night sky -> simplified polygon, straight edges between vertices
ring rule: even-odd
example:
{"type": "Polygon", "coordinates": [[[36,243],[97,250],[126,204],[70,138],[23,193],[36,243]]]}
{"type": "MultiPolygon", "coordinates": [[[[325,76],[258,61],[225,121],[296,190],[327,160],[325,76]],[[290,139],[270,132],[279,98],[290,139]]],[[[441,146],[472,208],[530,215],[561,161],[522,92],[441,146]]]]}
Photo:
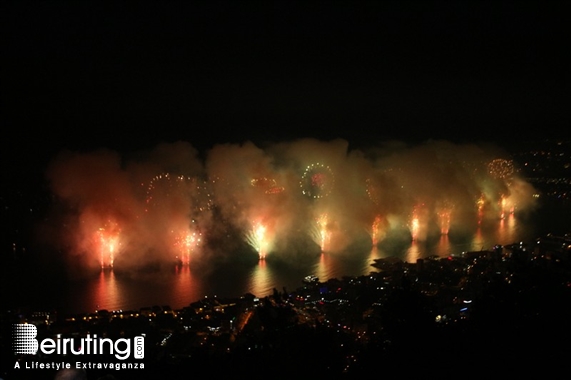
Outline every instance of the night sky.
{"type": "Polygon", "coordinates": [[[86,151],[102,147],[120,151],[146,150],[161,142],[187,141],[202,151],[218,143],[251,141],[257,144],[308,137],[326,140],[343,137],[352,147],[369,146],[392,138],[414,142],[437,139],[459,142],[534,140],[538,134],[548,137],[569,136],[570,117],[569,103],[570,28],[563,2],[549,1],[139,1],[3,1],[2,5],[1,121],[3,128],[3,169],[13,180],[28,171],[41,171],[50,158],[63,149],[86,151]]]}
{"type": "MultiPolygon", "coordinates": [[[[221,180],[214,185],[216,212],[242,228],[266,211],[280,238],[312,221],[314,210],[294,191],[300,183],[288,161],[306,165],[327,158],[336,165],[336,191],[326,195],[332,218],[343,222],[337,231],[356,228],[379,206],[387,230],[420,204],[448,211],[452,200],[467,210],[466,231],[472,227],[473,195],[481,191],[483,181],[472,179],[472,163],[496,157],[469,148],[474,144],[508,146],[549,138],[571,138],[571,29],[569,1],[490,0],[438,1],[427,0],[371,1],[294,1],[196,0],[173,1],[4,0],[0,2],[0,108],[1,144],[0,221],[5,227],[0,235],[3,259],[10,252],[24,252],[59,269],[58,257],[94,251],[86,238],[103,227],[135,241],[123,258],[135,266],[171,256],[173,225],[190,230],[189,209],[196,213],[199,226],[220,228],[220,221],[185,197],[171,208],[146,202],[154,197],[171,206],[170,181],[153,193],[154,177],[170,168],[199,172],[193,149],[208,157],[208,173],[221,180]],[[389,169],[380,182],[367,181],[379,173],[361,155],[344,154],[351,149],[370,150],[394,140],[422,147],[373,162],[389,169]],[[274,171],[290,181],[279,202],[233,185],[274,171]],[[287,170],[277,172],[259,147],[277,147],[287,170]],[[146,160],[119,162],[113,152],[133,157],[143,151],[153,152],[146,160]],[[156,256],[142,258],[145,252],[154,252],[156,256]],[[39,235],[38,244],[28,244],[39,235]]],[[[534,190],[525,180],[510,182],[497,177],[493,196],[510,189],[519,211],[535,210],[534,190]]],[[[2,295],[21,282],[12,266],[1,264],[2,295]]],[[[46,265],[36,264],[38,284],[23,284],[39,289],[53,279],[46,265]]],[[[306,251],[295,240],[282,252],[306,251]]],[[[331,185],[333,176],[325,171],[316,177],[331,185]]],[[[234,251],[218,244],[212,252],[224,254],[234,251]]],[[[230,236],[224,224],[213,239],[230,236]]],[[[346,239],[331,246],[346,248],[355,241],[346,239]]]]}

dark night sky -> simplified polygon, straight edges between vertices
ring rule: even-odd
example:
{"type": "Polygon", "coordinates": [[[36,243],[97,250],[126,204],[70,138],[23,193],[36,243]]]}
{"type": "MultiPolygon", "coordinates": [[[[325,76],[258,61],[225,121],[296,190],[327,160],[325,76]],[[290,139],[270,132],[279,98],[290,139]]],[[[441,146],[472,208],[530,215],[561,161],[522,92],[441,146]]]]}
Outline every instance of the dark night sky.
{"type": "Polygon", "coordinates": [[[536,138],[538,132],[549,137],[568,136],[571,116],[569,104],[570,28],[564,2],[544,1],[157,1],[3,1],[1,91],[4,164],[10,174],[41,165],[61,149],[86,150],[102,147],[118,150],[138,150],[155,146],[158,142],[184,140],[204,150],[216,143],[253,141],[257,143],[307,137],[322,139],[345,138],[354,146],[370,145],[389,138],[416,141],[439,139],[462,142],[536,138]]]}

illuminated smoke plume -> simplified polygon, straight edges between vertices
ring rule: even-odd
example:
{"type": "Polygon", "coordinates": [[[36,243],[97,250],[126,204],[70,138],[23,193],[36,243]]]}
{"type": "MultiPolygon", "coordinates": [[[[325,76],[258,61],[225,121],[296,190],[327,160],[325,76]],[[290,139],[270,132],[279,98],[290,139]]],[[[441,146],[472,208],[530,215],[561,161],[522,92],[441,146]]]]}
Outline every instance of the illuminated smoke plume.
{"type": "Polygon", "coordinates": [[[518,175],[511,161],[497,148],[472,145],[458,145],[444,141],[429,141],[414,146],[398,142],[385,142],[366,150],[350,149],[347,141],[340,139],[329,141],[301,139],[258,146],[250,142],[216,145],[200,156],[189,142],[163,143],[151,150],[125,156],[104,149],[85,153],[63,152],[54,158],[46,173],[54,196],[54,212],[49,220],[53,242],[74,266],[136,269],[154,263],[180,263],[194,266],[225,255],[253,256],[261,259],[296,257],[318,251],[352,254],[350,247],[357,243],[371,246],[397,235],[416,241],[471,228],[488,219],[498,219],[509,213],[523,212],[534,208],[533,187],[518,175]]]}
{"type": "Polygon", "coordinates": [[[116,268],[137,268],[148,264],[166,261],[174,262],[175,255],[179,253],[175,235],[184,231],[192,232],[191,228],[199,222],[209,220],[206,215],[191,215],[194,208],[192,188],[183,187],[180,178],[199,177],[202,166],[196,158],[197,152],[187,142],[172,144],[161,144],[151,151],[132,158],[123,157],[118,153],[103,149],[85,153],[64,151],[55,158],[47,169],[47,177],[55,197],[53,219],[57,220],[48,226],[52,243],[67,256],[67,260],[74,272],[84,267],[112,266],[116,268]],[[176,173],[168,176],[160,173],[176,173]],[[197,219],[193,224],[193,216],[197,219]]]}

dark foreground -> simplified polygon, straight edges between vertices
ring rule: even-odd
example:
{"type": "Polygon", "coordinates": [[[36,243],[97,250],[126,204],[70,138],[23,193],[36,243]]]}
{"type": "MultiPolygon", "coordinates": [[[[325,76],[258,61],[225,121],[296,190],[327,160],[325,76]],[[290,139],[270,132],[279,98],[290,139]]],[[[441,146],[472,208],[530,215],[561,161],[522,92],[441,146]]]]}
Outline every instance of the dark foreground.
{"type": "Polygon", "coordinates": [[[159,306],[132,311],[100,311],[92,314],[64,316],[53,313],[26,313],[16,310],[3,310],[1,379],[55,379],[57,370],[23,368],[56,362],[82,363],[90,365],[84,370],[87,379],[186,379],[206,375],[210,378],[245,376],[251,379],[329,378],[404,377],[473,378],[479,376],[530,376],[555,377],[566,368],[571,352],[571,244],[568,237],[546,237],[538,244],[497,247],[489,251],[469,252],[457,257],[423,259],[414,264],[384,260],[375,264],[377,270],[366,276],[336,279],[325,282],[309,281],[293,291],[275,289],[273,295],[259,299],[250,293],[234,299],[204,298],[180,310],[159,306]],[[11,327],[15,323],[33,323],[38,328],[38,339],[61,337],[81,338],[88,334],[117,339],[144,335],[144,358],[120,360],[113,355],[17,355],[13,352],[11,327]],[[145,369],[128,369],[102,368],[106,365],[143,364],[145,369]],[[22,368],[14,368],[17,361],[22,368]]]}

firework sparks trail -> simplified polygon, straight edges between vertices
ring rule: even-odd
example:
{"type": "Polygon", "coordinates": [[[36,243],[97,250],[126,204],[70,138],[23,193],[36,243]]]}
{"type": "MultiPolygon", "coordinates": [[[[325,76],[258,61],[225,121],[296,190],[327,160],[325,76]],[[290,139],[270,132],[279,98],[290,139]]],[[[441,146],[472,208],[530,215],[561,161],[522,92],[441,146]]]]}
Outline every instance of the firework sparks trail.
{"type": "Polygon", "coordinates": [[[418,239],[420,227],[420,222],[418,217],[417,216],[413,216],[410,223],[410,229],[413,242],[414,241],[416,241],[418,239]]]}
{"type": "Polygon", "coordinates": [[[499,204],[500,206],[500,219],[505,219],[506,215],[506,213],[509,214],[514,214],[515,210],[515,206],[514,204],[510,202],[509,198],[502,194],[500,198],[499,204]]]}
{"type": "Polygon", "coordinates": [[[439,202],[438,207],[437,205],[436,213],[438,217],[438,221],[441,235],[446,235],[449,233],[451,224],[452,212],[453,206],[448,202],[439,202]]]}
{"type": "Polygon", "coordinates": [[[410,220],[409,224],[409,228],[411,235],[412,241],[417,241],[420,237],[421,229],[421,225],[420,206],[416,206],[413,210],[410,220]]]}
{"type": "Polygon", "coordinates": [[[446,235],[449,233],[450,227],[451,218],[451,214],[450,210],[443,210],[438,213],[440,226],[440,231],[442,235],[446,235]]]}
{"type": "Polygon", "coordinates": [[[329,222],[327,213],[322,213],[316,218],[316,222],[313,227],[312,236],[313,240],[318,244],[322,252],[326,250],[331,238],[331,234],[329,230],[329,222]]]}
{"type": "Polygon", "coordinates": [[[367,178],[366,181],[366,186],[365,190],[367,195],[372,202],[376,205],[378,206],[381,204],[381,200],[380,193],[378,186],[375,184],[371,178],[367,178]]]}
{"type": "Polygon", "coordinates": [[[259,222],[252,223],[252,227],[246,236],[247,243],[255,249],[258,254],[260,259],[262,260],[266,258],[268,247],[268,243],[266,234],[267,232],[267,227],[263,224],[259,222]]]}
{"type": "Polygon", "coordinates": [[[177,237],[175,245],[178,249],[180,253],[180,257],[178,256],[176,257],[177,261],[184,265],[189,265],[192,255],[200,245],[202,241],[202,236],[200,232],[187,232],[177,237]]]}
{"type": "Polygon", "coordinates": [[[377,245],[379,241],[379,237],[381,225],[381,217],[377,215],[374,219],[371,230],[372,240],[373,245],[377,245]]]}
{"type": "Polygon", "coordinates": [[[108,267],[113,268],[115,257],[119,249],[120,239],[119,241],[120,231],[116,223],[108,222],[106,226],[99,228],[96,233],[97,237],[99,253],[99,259],[101,267],[104,268],[108,267]]]}

